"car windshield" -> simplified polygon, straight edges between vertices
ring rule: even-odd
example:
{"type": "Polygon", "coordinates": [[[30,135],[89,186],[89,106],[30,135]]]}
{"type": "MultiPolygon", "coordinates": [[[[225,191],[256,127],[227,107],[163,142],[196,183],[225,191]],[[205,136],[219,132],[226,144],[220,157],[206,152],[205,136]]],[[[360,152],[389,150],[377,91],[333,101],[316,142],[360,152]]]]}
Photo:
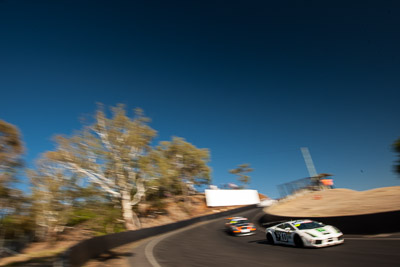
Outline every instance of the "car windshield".
{"type": "Polygon", "coordinates": [[[235,221],[231,221],[231,224],[237,225],[241,225],[249,223],[249,221],[247,220],[239,220],[235,221]]]}
{"type": "Polygon", "coordinates": [[[302,230],[313,229],[317,228],[324,227],[324,224],[312,221],[308,221],[310,222],[297,223],[296,222],[295,227],[297,227],[297,229],[302,230]]]}

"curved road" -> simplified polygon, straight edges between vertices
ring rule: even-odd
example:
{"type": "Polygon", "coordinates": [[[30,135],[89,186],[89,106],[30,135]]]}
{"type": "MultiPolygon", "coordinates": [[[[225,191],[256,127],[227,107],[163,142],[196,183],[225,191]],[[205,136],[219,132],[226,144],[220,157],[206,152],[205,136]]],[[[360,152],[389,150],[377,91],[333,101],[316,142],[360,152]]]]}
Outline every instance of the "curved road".
{"type": "MultiPolygon", "coordinates": [[[[400,258],[400,237],[383,235],[375,237],[345,236],[345,244],[321,249],[297,248],[288,246],[270,245],[266,243],[264,232],[260,229],[256,234],[251,236],[237,237],[227,235],[224,229],[225,218],[221,218],[198,226],[165,235],[146,243],[141,250],[146,256],[147,261],[151,263],[147,266],[179,267],[184,266],[270,266],[308,266],[312,265],[329,266],[399,266],[400,258]]],[[[255,209],[250,211],[238,214],[247,217],[256,223],[258,218],[262,215],[262,209],[255,209]]],[[[131,266],[139,266],[133,257],[130,261],[131,266]]]]}

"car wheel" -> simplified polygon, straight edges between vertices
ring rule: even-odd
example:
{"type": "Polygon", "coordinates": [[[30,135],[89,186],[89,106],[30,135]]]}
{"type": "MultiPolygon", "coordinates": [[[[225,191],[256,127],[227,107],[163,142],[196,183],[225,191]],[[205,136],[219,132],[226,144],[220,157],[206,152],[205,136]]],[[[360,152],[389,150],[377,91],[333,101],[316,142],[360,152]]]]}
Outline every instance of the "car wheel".
{"type": "Polygon", "coordinates": [[[304,245],[302,240],[300,236],[299,235],[295,235],[294,238],[294,243],[296,247],[303,247],[304,245]]]}
{"type": "Polygon", "coordinates": [[[268,243],[270,244],[274,244],[274,240],[271,234],[269,233],[267,233],[266,238],[268,243]]]}

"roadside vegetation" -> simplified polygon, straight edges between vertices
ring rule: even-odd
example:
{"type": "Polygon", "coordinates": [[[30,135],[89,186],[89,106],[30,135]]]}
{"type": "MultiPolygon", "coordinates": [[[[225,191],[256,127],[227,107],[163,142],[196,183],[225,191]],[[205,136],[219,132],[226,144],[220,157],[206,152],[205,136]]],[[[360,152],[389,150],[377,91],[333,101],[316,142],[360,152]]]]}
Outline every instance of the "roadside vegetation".
{"type": "MultiPolygon", "coordinates": [[[[20,131],[16,126],[4,121],[0,120],[0,260],[5,257],[12,256],[25,249],[26,253],[19,258],[21,262],[35,261],[39,258],[49,260],[75,242],[92,236],[108,234],[154,226],[184,219],[212,211],[205,206],[204,196],[196,194],[196,188],[210,184],[209,149],[199,148],[179,137],[153,144],[157,132],[149,126],[150,121],[140,109],[135,109],[130,117],[123,104],[106,110],[103,106],[99,105],[96,114],[71,135],[55,135],[54,140],[54,150],[44,151],[36,161],[34,168],[26,169],[23,160],[25,148],[20,131]],[[27,250],[31,244],[36,244],[36,249],[27,250]]],[[[241,185],[234,188],[246,188],[250,181],[249,173],[253,171],[249,164],[242,164],[228,172],[235,175],[241,185]]],[[[400,153],[400,139],[393,144],[395,152],[400,153]]],[[[400,173],[398,161],[395,170],[400,173]]]]}
{"type": "Polygon", "coordinates": [[[210,184],[209,150],[197,147],[180,137],[174,137],[169,141],[163,141],[154,146],[154,142],[157,132],[149,126],[150,119],[145,116],[142,110],[136,108],[130,118],[122,104],[106,110],[103,106],[99,105],[94,117],[71,135],[58,135],[54,137],[55,147],[52,151],[45,151],[37,160],[33,169],[25,169],[23,162],[24,145],[18,127],[0,119],[0,257],[10,256],[24,248],[28,244],[36,242],[51,244],[67,239],[66,234],[75,231],[89,231],[91,235],[102,235],[146,227],[150,218],[169,215],[168,206],[171,202],[178,203],[182,210],[190,214],[196,187],[210,184]],[[26,187],[20,185],[29,181],[29,190],[19,190],[26,187]]]}

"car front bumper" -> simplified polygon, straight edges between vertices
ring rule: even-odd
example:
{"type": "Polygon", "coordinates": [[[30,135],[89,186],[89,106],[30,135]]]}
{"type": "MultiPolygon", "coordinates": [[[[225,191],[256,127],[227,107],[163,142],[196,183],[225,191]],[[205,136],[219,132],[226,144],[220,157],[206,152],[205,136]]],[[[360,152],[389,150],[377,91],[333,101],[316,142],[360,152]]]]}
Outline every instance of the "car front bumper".
{"type": "Polygon", "coordinates": [[[324,247],[338,245],[343,243],[344,241],[345,240],[341,237],[328,237],[330,238],[319,239],[321,238],[313,239],[306,239],[305,241],[303,237],[303,239],[304,245],[310,247],[317,247],[315,248],[324,247]]]}
{"type": "Polygon", "coordinates": [[[252,235],[256,233],[256,231],[251,231],[249,232],[244,232],[236,233],[232,233],[236,236],[245,236],[252,235]]]}

